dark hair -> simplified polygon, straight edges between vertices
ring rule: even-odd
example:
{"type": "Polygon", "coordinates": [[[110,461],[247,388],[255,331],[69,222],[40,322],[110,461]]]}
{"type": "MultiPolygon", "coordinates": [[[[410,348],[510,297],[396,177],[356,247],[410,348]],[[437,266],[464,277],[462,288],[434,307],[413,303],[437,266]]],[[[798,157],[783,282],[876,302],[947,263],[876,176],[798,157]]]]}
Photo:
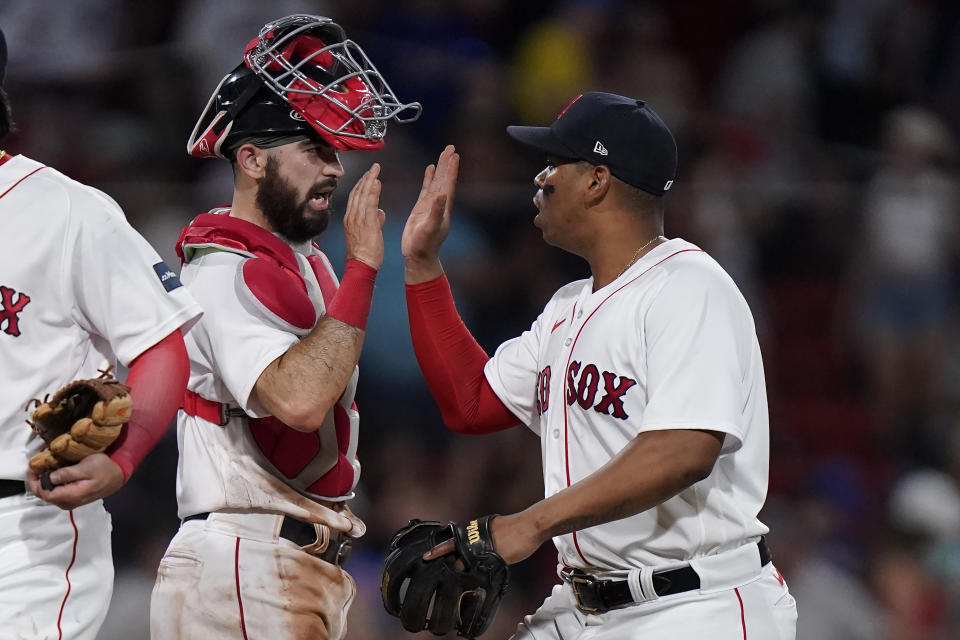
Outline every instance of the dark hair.
{"type": "MultiPolygon", "coordinates": [[[[665,210],[664,205],[664,197],[632,185],[610,173],[611,181],[618,186],[616,197],[626,208],[638,215],[658,215],[662,217],[665,210]]],[[[580,172],[589,170],[597,165],[585,160],[573,160],[580,172]]]]}
{"type": "Polygon", "coordinates": [[[632,210],[640,214],[647,215],[652,214],[662,216],[664,212],[663,196],[656,195],[627,183],[614,177],[619,184],[623,202],[632,210]]]}
{"type": "Polygon", "coordinates": [[[5,91],[0,86],[0,141],[7,136],[13,128],[12,112],[9,99],[5,91]]]}

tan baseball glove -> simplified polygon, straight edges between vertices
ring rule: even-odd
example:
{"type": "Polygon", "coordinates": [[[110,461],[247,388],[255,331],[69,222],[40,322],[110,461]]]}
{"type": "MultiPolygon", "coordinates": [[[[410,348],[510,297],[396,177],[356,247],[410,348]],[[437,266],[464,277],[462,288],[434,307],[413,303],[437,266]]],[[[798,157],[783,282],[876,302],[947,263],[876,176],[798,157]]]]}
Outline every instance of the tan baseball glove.
{"type": "Polygon", "coordinates": [[[33,399],[26,408],[34,407],[27,424],[47,443],[47,448],[35,455],[29,462],[30,469],[39,476],[44,489],[51,490],[53,486],[49,479],[49,471],[73,464],[92,454],[102,452],[119,437],[125,423],[129,420],[132,409],[132,399],[129,393],[130,388],[112,377],[108,369],[98,378],[73,381],[60,389],[51,398],[42,400],[33,399]]]}

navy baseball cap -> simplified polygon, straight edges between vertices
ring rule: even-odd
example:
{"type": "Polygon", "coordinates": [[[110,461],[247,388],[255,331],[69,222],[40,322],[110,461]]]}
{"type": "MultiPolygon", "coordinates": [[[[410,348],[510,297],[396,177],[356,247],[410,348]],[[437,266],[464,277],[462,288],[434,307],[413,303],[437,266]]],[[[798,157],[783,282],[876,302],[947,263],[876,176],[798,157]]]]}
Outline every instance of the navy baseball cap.
{"type": "Polygon", "coordinates": [[[606,165],[614,176],[631,185],[654,195],[663,195],[672,185],[675,178],[677,165],[677,147],[671,132],[656,112],[643,101],[603,92],[588,92],[577,97],[563,110],[549,127],[523,126],[507,126],[507,133],[523,144],[548,154],[564,158],[583,160],[595,165],[606,165]]]}

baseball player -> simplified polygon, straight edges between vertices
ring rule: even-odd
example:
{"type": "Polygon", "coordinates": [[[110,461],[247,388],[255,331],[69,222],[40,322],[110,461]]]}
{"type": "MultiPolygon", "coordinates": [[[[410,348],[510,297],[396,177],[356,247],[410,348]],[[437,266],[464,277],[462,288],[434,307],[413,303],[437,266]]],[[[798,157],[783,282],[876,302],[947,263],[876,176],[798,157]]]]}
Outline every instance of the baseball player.
{"type": "MultiPolygon", "coordinates": [[[[2,150],[0,154],[0,220],[4,221],[0,257],[0,453],[0,637],[94,639],[108,609],[113,583],[110,518],[101,499],[120,488],[171,424],[186,385],[189,367],[182,335],[201,310],[160,257],[126,221],[120,207],[104,193],[74,181],[40,162],[2,150]],[[52,490],[43,489],[27,462],[45,446],[27,425],[25,407],[32,398],[40,399],[73,380],[95,378],[118,361],[128,366],[133,412],[119,439],[104,452],[51,472],[52,490]]],[[[11,130],[11,112],[7,95],[0,89],[0,140],[11,130]]],[[[6,64],[6,44],[0,32],[0,84],[6,64]]]]}
{"type": "MultiPolygon", "coordinates": [[[[493,518],[488,531],[494,547],[507,563],[520,562],[551,538],[558,549],[559,583],[538,611],[520,623],[515,638],[638,638],[793,639],[797,609],[763,539],[767,529],[757,518],[767,492],[768,418],[762,362],[751,313],[733,281],[704,251],[682,239],[663,237],[663,195],[673,184],[677,163],[675,139],[656,113],[641,101],[606,93],[586,93],[574,100],[549,127],[508,127],[511,137],[546,154],[547,165],[536,177],[535,222],[546,242],[585,258],[592,276],[560,288],[528,330],[487,356],[459,319],[438,255],[446,234],[459,159],[451,146],[427,172],[421,196],[408,219],[402,243],[411,331],[418,360],[449,429],[480,435],[524,423],[541,438],[545,498],[522,512],[493,518]]],[[[452,540],[437,546],[424,557],[430,561],[454,549],[452,540]]]]}
{"type": "Polygon", "coordinates": [[[419,103],[401,104],[364,52],[329,18],[297,14],[266,24],[246,48],[242,61],[216,88],[187,143],[191,156],[230,159],[236,177],[232,205],[197,216],[181,235],[176,248],[183,261],[183,283],[205,307],[205,316],[186,340],[192,369],[178,426],[179,460],[177,483],[178,510],[183,522],[160,564],[151,605],[152,638],[342,638],[356,586],[342,567],[353,540],[366,529],[347,506],[361,473],[356,454],[359,418],[354,398],[358,377],[358,363],[376,275],[383,258],[379,165],[373,163],[350,192],[344,218],[346,261],[342,281],[311,239],[324,230],[331,215],[330,198],[344,174],[337,151],[380,149],[390,120],[408,121],[419,115],[419,103]]]}

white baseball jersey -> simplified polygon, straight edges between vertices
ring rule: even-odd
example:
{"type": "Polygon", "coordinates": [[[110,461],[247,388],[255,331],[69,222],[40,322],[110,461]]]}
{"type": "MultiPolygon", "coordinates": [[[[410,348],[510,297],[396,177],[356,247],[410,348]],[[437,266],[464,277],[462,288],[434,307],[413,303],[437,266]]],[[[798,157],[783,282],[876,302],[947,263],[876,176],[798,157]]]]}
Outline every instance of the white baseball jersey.
{"type": "MultiPolygon", "coordinates": [[[[130,227],[116,203],[104,194],[20,155],[0,164],[0,212],[4,245],[0,253],[0,382],[5,391],[0,402],[0,479],[24,481],[29,458],[44,446],[25,423],[27,401],[52,392],[73,379],[93,377],[118,360],[126,365],[179,327],[186,328],[202,311],[148,243],[130,227]]],[[[0,498],[0,636],[94,640],[108,609],[113,580],[109,517],[99,500],[67,512],[27,493],[0,498]]]]}
{"type": "Polygon", "coordinates": [[[43,441],[32,437],[24,407],[31,398],[40,398],[72,380],[99,376],[98,371],[119,361],[125,365],[178,328],[188,326],[202,311],[149,244],[128,224],[117,204],[104,193],[79,183],[53,169],[19,155],[0,165],[0,217],[3,227],[3,248],[0,253],[0,380],[5,391],[0,409],[0,478],[24,479],[29,458],[43,447],[43,441]]]}
{"type": "Polygon", "coordinates": [[[685,240],[672,239],[654,248],[608,285],[594,292],[592,279],[573,282],[558,290],[529,330],[500,346],[485,368],[486,379],[507,407],[541,437],[545,493],[548,498],[602,467],[641,432],[665,429],[703,429],[726,433],[719,458],[710,476],[656,507],[633,516],[554,538],[561,562],[572,567],[610,569],[671,566],[695,558],[737,548],[768,531],[756,517],[766,497],[769,441],[767,404],[761,356],[751,312],[733,281],[711,257],[685,240]]]}
{"type": "MultiPolygon", "coordinates": [[[[317,432],[307,433],[294,430],[273,419],[252,391],[263,370],[307,334],[312,327],[297,327],[265,308],[245,282],[244,265],[253,260],[263,260],[244,250],[202,249],[183,266],[183,283],[205,305],[205,315],[186,339],[191,368],[188,388],[200,396],[246,412],[221,426],[181,411],[178,418],[179,457],[177,483],[179,517],[227,509],[280,512],[303,518],[309,513],[322,516],[325,509],[318,504],[316,510],[304,500],[344,501],[351,498],[361,470],[356,455],[359,415],[353,402],[358,378],[357,367],[341,397],[317,432]],[[352,476],[342,491],[327,492],[336,475],[342,480],[345,475],[352,476]],[[273,420],[267,427],[247,417],[273,420]]],[[[339,283],[328,260],[310,243],[292,248],[318,323],[339,283]]]]}

